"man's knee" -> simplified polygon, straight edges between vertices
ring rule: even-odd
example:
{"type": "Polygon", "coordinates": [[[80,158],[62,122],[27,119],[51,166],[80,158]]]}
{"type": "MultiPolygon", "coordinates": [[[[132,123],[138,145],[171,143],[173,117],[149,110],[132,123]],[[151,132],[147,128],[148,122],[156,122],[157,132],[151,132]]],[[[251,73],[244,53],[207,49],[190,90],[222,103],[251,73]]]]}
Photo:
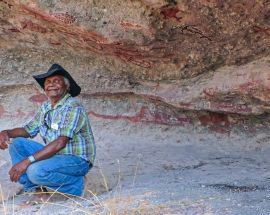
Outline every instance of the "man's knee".
{"type": "Polygon", "coordinates": [[[30,165],[27,169],[26,173],[28,178],[31,182],[35,184],[39,184],[41,180],[44,180],[45,176],[46,178],[47,172],[42,169],[38,164],[39,163],[34,163],[30,165]]]}
{"type": "Polygon", "coordinates": [[[9,147],[9,151],[14,149],[16,148],[20,148],[23,144],[24,146],[26,139],[27,141],[27,138],[21,137],[16,137],[18,138],[14,138],[10,144],[9,147]]]}

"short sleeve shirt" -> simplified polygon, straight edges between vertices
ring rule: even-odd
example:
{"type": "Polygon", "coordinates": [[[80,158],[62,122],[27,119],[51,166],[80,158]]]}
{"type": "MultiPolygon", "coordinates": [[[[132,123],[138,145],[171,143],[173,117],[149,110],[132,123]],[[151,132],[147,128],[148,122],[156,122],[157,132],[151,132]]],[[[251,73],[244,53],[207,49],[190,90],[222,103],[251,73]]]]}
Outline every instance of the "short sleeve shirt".
{"type": "Polygon", "coordinates": [[[87,114],[85,110],[78,99],[74,98],[70,94],[66,94],[54,107],[52,107],[50,101],[46,101],[46,102],[42,104],[35,116],[28,124],[24,126],[25,130],[27,131],[31,138],[35,137],[39,133],[46,145],[61,136],[65,136],[69,138],[69,140],[65,148],[64,148],[56,154],[69,155],[75,155],[81,157],[86,160],[93,164],[94,162],[96,151],[95,143],[89,119],[87,114]]]}

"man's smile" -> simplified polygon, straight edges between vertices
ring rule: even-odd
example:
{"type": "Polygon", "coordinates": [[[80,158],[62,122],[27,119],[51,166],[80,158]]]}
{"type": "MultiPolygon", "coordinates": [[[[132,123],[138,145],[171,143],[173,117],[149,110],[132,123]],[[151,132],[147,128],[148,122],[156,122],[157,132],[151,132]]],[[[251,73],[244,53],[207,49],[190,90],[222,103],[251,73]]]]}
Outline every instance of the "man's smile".
{"type": "Polygon", "coordinates": [[[46,91],[52,91],[59,90],[59,88],[50,88],[46,89],[46,91]]]}

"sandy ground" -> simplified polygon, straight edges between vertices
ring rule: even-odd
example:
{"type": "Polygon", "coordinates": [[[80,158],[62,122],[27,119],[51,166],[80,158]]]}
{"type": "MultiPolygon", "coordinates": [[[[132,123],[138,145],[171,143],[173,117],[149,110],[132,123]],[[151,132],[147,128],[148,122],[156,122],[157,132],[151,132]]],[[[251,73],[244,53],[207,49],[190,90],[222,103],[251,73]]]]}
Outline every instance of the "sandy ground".
{"type": "Polygon", "coordinates": [[[221,215],[230,214],[239,215],[270,214],[270,185],[270,161],[269,157],[270,147],[270,134],[238,134],[224,135],[210,132],[204,129],[189,127],[176,127],[148,124],[133,124],[123,121],[100,121],[93,119],[93,128],[96,138],[98,155],[96,165],[92,170],[92,176],[88,180],[96,180],[88,189],[99,183],[107,185],[109,191],[96,196],[90,197],[88,190],[85,199],[74,198],[70,199],[59,198],[50,203],[26,207],[19,205],[29,197],[25,195],[19,195],[1,203],[1,214],[20,214],[24,215],[39,214],[145,214],[160,214],[207,215],[214,214],[221,215]],[[98,171],[102,177],[93,177],[98,171]]]}

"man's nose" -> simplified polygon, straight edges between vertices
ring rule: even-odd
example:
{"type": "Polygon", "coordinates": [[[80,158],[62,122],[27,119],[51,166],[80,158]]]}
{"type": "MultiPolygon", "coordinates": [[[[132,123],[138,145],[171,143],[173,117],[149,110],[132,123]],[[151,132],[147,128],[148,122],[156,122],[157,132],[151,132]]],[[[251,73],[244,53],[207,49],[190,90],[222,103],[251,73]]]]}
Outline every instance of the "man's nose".
{"type": "Polygon", "coordinates": [[[54,86],[54,83],[52,82],[48,83],[45,85],[45,88],[52,87],[54,86]]]}

